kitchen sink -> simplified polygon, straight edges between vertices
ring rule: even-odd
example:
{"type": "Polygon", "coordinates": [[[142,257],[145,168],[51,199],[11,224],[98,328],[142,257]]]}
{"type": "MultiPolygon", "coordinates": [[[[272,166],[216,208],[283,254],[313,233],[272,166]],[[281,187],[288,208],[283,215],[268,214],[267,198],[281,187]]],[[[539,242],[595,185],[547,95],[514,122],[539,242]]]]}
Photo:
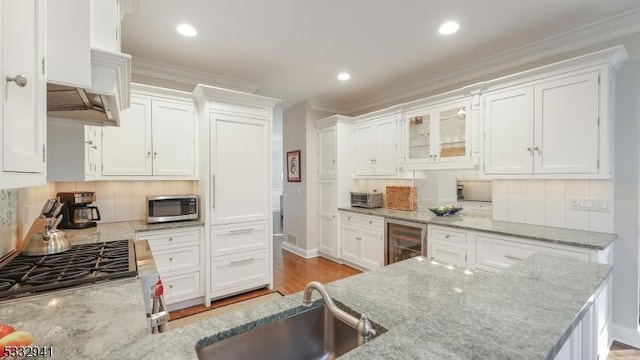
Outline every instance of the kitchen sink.
{"type": "Polygon", "coordinates": [[[361,345],[357,331],[336,317],[323,305],[271,323],[250,330],[197,349],[197,355],[200,360],[224,359],[334,359],[361,345]]]}

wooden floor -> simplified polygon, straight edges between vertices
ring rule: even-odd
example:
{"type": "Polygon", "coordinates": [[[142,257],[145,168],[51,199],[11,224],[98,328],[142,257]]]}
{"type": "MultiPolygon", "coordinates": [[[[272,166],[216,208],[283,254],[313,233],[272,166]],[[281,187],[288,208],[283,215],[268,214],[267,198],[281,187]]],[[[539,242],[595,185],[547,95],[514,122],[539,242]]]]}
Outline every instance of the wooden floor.
{"type": "MultiPolygon", "coordinates": [[[[286,295],[302,291],[307,283],[311,281],[318,281],[322,283],[326,283],[337,280],[360,273],[360,271],[344,265],[342,265],[320,257],[309,259],[305,259],[282,249],[281,247],[283,236],[274,236],[273,277],[274,275],[274,290],[286,295]]],[[[173,320],[248,299],[267,294],[273,292],[265,288],[253,291],[235,296],[212,302],[211,306],[207,307],[200,305],[171,312],[170,319],[173,320]]]]}

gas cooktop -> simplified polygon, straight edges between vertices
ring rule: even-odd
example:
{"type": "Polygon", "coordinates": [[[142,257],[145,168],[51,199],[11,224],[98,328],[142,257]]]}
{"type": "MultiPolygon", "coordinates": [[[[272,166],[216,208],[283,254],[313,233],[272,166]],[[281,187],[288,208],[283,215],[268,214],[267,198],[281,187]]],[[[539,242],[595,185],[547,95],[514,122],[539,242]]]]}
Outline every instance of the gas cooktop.
{"type": "Polygon", "coordinates": [[[136,276],[137,272],[134,245],[132,240],[120,240],[116,241],[93,244],[74,245],[66,252],[43,256],[30,256],[18,255],[0,268],[0,301],[33,295],[45,292],[71,287],[116,279],[136,276]]]}

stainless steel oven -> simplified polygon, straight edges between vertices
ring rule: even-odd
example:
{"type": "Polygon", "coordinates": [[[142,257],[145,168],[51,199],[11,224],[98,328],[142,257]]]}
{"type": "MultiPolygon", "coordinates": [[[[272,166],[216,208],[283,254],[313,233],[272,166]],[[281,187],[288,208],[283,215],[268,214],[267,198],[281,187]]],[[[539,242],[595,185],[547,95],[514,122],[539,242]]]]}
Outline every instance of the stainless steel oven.
{"type": "Polygon", "coordinates": [[[417,256],[427,256],[427,248],[426,244],[427,234],[427,226],[426,224],[394,219],[385,218],[385,265],[391,264],[417,256]]]}

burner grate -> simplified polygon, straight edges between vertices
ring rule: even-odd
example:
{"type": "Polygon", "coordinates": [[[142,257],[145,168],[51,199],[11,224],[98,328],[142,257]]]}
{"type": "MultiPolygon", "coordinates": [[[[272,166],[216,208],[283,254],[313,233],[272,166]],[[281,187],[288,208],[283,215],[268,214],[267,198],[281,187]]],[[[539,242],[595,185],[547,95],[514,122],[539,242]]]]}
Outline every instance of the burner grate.
{"type": "Polygon", "coordinates": [[[0,268],[0,301],[13,298],[32,295],[43,292],[64,288],[127,277],[132,277],[137,275],[133,240],[120,240],[118,241],[95,244],[74,245],[69,250],[62,253],[36,257],[18,256],[0,268]]]}

